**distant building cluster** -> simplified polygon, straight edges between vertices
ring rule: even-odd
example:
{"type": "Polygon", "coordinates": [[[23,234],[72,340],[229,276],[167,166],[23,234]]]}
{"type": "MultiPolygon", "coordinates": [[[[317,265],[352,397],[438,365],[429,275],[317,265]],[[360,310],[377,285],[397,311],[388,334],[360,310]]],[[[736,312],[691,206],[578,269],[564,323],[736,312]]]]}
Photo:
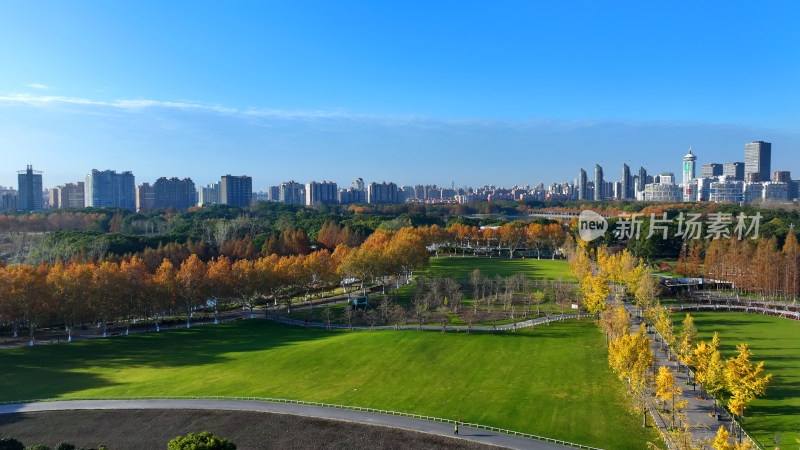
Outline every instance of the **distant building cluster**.
{"type": "Polygon", "coordinates": [[[703,163],[697,176],[697,157],[691,147],[682,160],[682,175],[679,180],[672,171],[651,176],[643,166],[633,173],[628,164],[622,164],[620,181],[607,181],[602,165],[596,164],[591,175],[583,168],[579,169],[577,179],[572,182],[506,187],[488,185],[478,188],[433,185],[398,185],[392,182],[367,183],[361,178],[355,178],[349,187],[343,188],[330,181],[300,183],[293,180],[270,186],[266,192],[253,192],[252,177],[245,175],[223,175],[219,181],[198,188],[191,178],[161,177],[152,183],[146,182],[136,185],[133,172],[93,169],[83,180],[43,189],[43,174],[30,166],[18,172],[18,188],[0,186],[0,212],[29,211],[91,207],[117,207],[134,211],[169,210],[183,211],[191,207],[224,204],[247,207],[255,200],[314,206],[366,203],[376,204],[415,203],[469,203],[475,201],[573,200],[584,201],[622,200],[656,202],[693,202],[700,201],[737,203],[759,201],[785,202],[799,199],[800,180],[792,180],[790,171],[771,171],[772,144],[761,140],[745,144],[743,161],[703,163]]]}
{"type": "Polygon", "coordinates": [[[639,169],[638,175],[632,175],[627,164],[622,165],[622,179],[617,182],[606,182],[603,178],[602,166],[595,165],[594,181],[588,181],[585,169],[578,170],[577,191],[577,200],[604,200],[608,199],[621,200],[635,200],[651,202],[689,202],[706,201],[718,203],[727,202],[737,203],[759,201],[785,202],[794,200],[799,197],[800,180],[792,180],[789,171],[779,171],[771,172],[771,142],[755,141],[745,144],[744,160],[722,163],[709,163],[701,165],[699,178],[696,172],[697,157],[691,148],[683,158],[682,177],[680,182],[671,171],[650,177],[644,167],[639,169]]]}

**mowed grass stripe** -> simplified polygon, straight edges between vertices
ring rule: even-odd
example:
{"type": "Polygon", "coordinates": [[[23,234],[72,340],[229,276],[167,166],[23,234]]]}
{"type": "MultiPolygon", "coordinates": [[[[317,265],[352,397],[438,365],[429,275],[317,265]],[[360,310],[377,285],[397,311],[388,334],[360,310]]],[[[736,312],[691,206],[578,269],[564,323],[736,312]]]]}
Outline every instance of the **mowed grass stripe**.
{"type": "Polygon", "coordinates": [[[644,448],[648,440],[657,441],[657,434],[640,426],[640,417],[629,415],[620,396],[625,388],[608,370],[603,335],[591,321],[569,321],[511,334],[465,334],[407,331],[349,332],[291,327],[258,320],[229,324],[59,345],[12,349],[0,352],[0,396],[3,400],[67,396],[200,395],[265,396],[373,407],[477,422],[607,448],[644,448]]]}
{"type": "Polygon", "coordinates": [[[507,277],[519,273],[524,273],[530,279],[548,278],[553,280],[561,278],[568,282],[573,279],[570,273],[568,262],[562,260],[534,259],[482,258],[454,256],[450,257],[431,258],[428,270],[419,273],[424,275],[468,280],[473,270],[478,269],[485,275],[492,278],[496,275],[507,277]]]}
{"type": "MultiPolygon", "coordinates": [[[[701,340],[710,341],[715,330],[719,333],[723,355],[727,358],[736,355],[736,346],[741,343],[747,343],[752,351],[754,362],[765,361],[765,371],[773,375],[773,383],[768,387],[766,398],[756,399],[745,412],[745,428],[763,444],[770,446],[775,443],[776,431],[784,444],[793,442],[800,437],[800,322],[776,317],[738,312],[707,312],[690,312],[695,321],[701,340]]],[[[678,333],[686,312],[673,314],[673,320],[678,333]]]]}

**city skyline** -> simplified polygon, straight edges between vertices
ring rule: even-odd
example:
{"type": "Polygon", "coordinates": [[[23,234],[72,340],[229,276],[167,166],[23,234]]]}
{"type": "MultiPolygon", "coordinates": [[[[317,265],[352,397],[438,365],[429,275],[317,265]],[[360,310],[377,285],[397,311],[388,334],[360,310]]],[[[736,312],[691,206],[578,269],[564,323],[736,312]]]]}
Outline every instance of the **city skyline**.
{"type": "MultiPolygon", "coordinates": [[[[0,4],[0,40],[17,43],[0,49],[0,59],[7,67],[0,71],[0,143],[6,165],[16,170],[30,164],[47,173],[49,187],[79,181],[73,174],[97,170],[131,171],[151,182],[161,176],[190,177],[200,186],[216,181],[221,171],[253,175],[256,192],[289,179],[322,180],[341,173],[334,181],[344,186],[353,176],[401,184],[520,185],[574,180],[576,166],[611,165],[647,166],[649,171],[681,171],[671,156],[692,146],[701,156],[698,163],[729,160],[745,141],[766,140],[775,146],[773,166],[800,172],[800,144],[797,79],[800,75],[796,43],[800,35],[792,20],[800,7],[793,2],[747,5],[695,3],[608,5],[580,2],[568,6],[514,2],[491,5],[475,2],[389,5],[377,4],[241,5],[237,8],[218,8],[214,4],[144,3],[132,5],[44,2],[0,4]]],[[[0,173],[0,185],[14,185],[11,170],[0,173]]]]}

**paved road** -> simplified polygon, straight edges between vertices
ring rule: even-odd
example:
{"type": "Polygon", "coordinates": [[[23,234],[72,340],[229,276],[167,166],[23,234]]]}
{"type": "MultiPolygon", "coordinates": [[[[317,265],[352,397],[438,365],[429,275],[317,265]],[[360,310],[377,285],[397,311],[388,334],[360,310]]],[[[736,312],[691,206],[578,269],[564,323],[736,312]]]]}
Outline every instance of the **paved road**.
{"type": "MultiPolygon", "coordinates": [[[[696,442],[715,438],[717,432],[721,424],[730,430],[731,423],[730,418],[724,414],[718,419],[709,415],[714,409],[714,400],[701,398],[701,390],[699,386],[694,386],[689,382],[690,376],[684,367],[680,370],[676,361],[668,359],[668,352],[662,350],[662,344],[652,339],[651,346],[657,365],[669,367],[672,371],[675,377],[676,384],[682,388],[682,394],[676,398],[676,402],[684,400],[688,403],[684,410],[691,427],[692,438],[696,442]]],[[[663,431],[672,424],[672,415],[668,412],[655,412],[657,426],[663,431]]],[[[632,317],[632,328],[635,332],[643,321],[638,315],[638,310],[631,304],[626,302],[625,307],[632,317]]]]}
{"type": "MultiPolygon", "coordinates": [[[[453,424],[436,422],[397,416],[334,408],[261,401],[235,400],[83,400],[40,402],[6,405],[0,405],[0,414],[6,414],[26,412],[72,410],[129,409],[193,409],[253,411],[297,415],[391,427],[439,435],[453,438],[453,424]]],[[[550,450],[562,450],[568,447],[507,434],[467,427],[460,427],[458,438],[501,447],[517,449],[550,450]]]]}

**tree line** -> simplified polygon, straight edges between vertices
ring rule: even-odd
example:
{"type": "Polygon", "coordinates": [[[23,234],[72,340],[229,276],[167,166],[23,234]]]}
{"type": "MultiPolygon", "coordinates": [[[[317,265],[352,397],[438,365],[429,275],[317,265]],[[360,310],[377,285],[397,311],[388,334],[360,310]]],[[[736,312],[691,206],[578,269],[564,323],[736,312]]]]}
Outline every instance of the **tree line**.
{"type": "MultiPolygon", "coordinates": [[[[786,236],[783,246],[779,248],[776,237],[740,240],[735,238],[711,241],[705,252],[704,266],[702,271],[706,278],[730,282],[736,292],[748,292],[763,296],[775,298],[779,297],[796,300],[800,289],[800,247],[794,230],[790,229],[786,236]]],[[[682,273],[691,276],[698,276],[700,272],[696,257],[691,257],[682,273]]],[[[700,250],[694,249],[691,254],[700,250]]]]}
{"type": "Polygon", "coordinates": [[[128,330],[137,320],[152,319],[157,327],[167,317],[182,315],[190,327],[193,312],[209,306],[218,321],[219,306],[230,302],[252,310],[258,305],[270,302],[274,305],[298,295],[307,296],[311,293],[357,282],[365,289],[367,281],[384,284],[391,277],[407,282],[414,271],[427,265],[429,254],[417,230],[406,227],[396,232],[378,230],[356,249],[340,243],[332,252],[325,249],[302,255],[260,257],[255,259],[232,260],[225,256],[215,257],[205,262],[194,253],[176,265],[166,258],[151,272],[141,257],[131,256],[120,261],[78,262],[32,265],[1,265],[0,270],[0,323],[13,329],[15,335],[27,327],[32,344],[35,331],[46,326],[64,326],[70,339],[75,328],[87,323],[97,323],[105,336],[109,323],[123,322],[128,330]]]}
{"type": "Polygon", "coordinates": [[[672,359],[671,351],[675,349],[678,362],[695,370],[695,381],[715,398],[727,399],[728,411],[742,419],[749,403],[756,398],[764,395],[772,377],[765,373],[764,362],[751,363],[752,353],[745,342],[737,346],[737,354],[724,360],[719,349],[719,338],[717,332],[710,343],[698,340],[693,318],[687,313],[679,334],[675,334],[670,313],[658,300],[659,287],[649,268],[626,251],[611,253],[601,247],[593,253],[581,243],[570,256],[571,270],[579,280],[586,308],[598,317],[598,322],[605,331],[608,340],[609,364],[620,379],[626,381],[633,400],[633,407],[641,411],[646,424],[646,412],[652,398],[656,399],[663,410],[669,405],[672,418],[672,426],[665,435],[671,445],[677,448],[693,448],[707,444],[716,449],[751,448],[749,443],[733,446],[728,441],[728,432],[723,426],[718,430],[717,439],[706,443],[692,443],[690,427],[685,411],[686,402],[679,400],[682,390],[669,367],[661,366],[655,374],[655,360],[648,331],[650,324],[659,332],[662,350],[667,352],[668,359],[672,359]],[[632,330],[630,316],[621,302],[629,296],[646,321],[636,330],[632,330]]]}

